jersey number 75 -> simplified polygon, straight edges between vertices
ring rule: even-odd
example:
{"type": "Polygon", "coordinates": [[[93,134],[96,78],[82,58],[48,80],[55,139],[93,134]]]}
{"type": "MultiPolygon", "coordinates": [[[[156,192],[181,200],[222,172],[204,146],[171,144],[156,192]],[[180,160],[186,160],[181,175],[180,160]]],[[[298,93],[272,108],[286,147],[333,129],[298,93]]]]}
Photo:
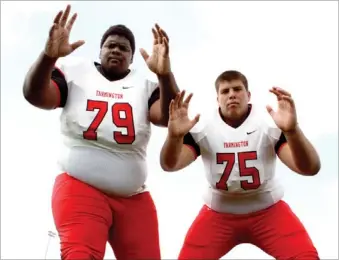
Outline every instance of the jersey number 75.
{"type": "MultiPolygon", "coordinates": [[[[253,190],[259,188],[261,184],[259,170],[255,167],[246,167],[246,161],[253,160],[257,160],[257,152],[253,151],[248,152],[241,152],[237,153],[238,158],[239,172],[239,176],[247,176],[252,177],[252,182],[245,180],[240,181],[241,188],[245,190],[253,190]]],[[[235,159],[236,153],[216,153],[216,164],[222,164],[226,163],[223,173],[220,179],[216,184],[216,188],[223,190],[228,190],[227,182],[233,169],[235,163],[235,159]]]]}

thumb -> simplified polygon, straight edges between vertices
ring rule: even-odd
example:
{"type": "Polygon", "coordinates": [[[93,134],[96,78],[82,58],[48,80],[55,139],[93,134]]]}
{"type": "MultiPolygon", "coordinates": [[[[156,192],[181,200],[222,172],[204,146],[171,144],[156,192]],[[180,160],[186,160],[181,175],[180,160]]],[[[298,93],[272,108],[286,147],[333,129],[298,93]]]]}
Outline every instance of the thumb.
{"type": "Polygon", "coordinates": [[[139,50],[144,60],[147,61],[149,57],[148,53],[146,52],[147,51],[142,48],[139,49],[139,50]]]}
{"type": "Polygon", "coordinates": [[[275,112],[273,109],[270,105],[267,105],[266,108],[268,113],[272,116],[274,116],[275,112]]]}
{"type": "Polygon", "coordinates": [[[73,51],[80,47],[81,46],[86,42],[82,40],[79,40],[79,41],[72,43],[71,46],[73,50],[73,51]]]}
{"type": "Polygon", "coordinates": [[[191,128],[195,126],[199,121],[200,119],[200,114],[197,114],[191,122],[191,128]]]}

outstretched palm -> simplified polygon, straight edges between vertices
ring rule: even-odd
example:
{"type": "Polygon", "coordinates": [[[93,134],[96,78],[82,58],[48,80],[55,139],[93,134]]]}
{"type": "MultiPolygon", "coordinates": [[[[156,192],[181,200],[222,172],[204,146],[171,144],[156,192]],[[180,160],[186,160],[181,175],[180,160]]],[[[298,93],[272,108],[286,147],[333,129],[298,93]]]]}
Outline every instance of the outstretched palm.
{"type": "Polygon", "coordinates": [[[292,131],[296,128],[297,124],[297,117],[295,105],[290,93],[280,88],[274,87],[269,91],[272,93],[276,95],[278,102],[278,107],[277,111],[275,111],[269,106],[267,106],[267,110],[271,116],[275,123],[283,132],[287,132],[292,131]]]}
{"type": "Polygon", "coordinates": [[[171,101],[170,105],[169,114],[169,120],[168,127],[169,135],[176,138],[178,137],[182,137],[188,133],[199,120],[200,115],[196,115],[194,119],[190,120],[188,116],[188,111],[189,103],[193,95],[194,94],[190,94],[183,102],[185,91],[180,92],[182,93],[178,93],[175,99],[171,101]]]}
{"type": "Polygon", "coordinates": [[[84,44],[84,41],[78,41],[71,44],[69,42],[69,36],[73,25],[77,16],[76,12],[68,22],[68,18],[71,8],[69,4],[64,11],[60,11],[56,16],[53,24],[51,28],[49,33],[49,37],[46,43],[45,50],[46,55],[52,58],[57,58],[66,56],[73,52],[77,48],[84,44]]]}
{"type": "Polygon", "coordinates": [[[152,72],[158,75],[165,75],[171,72],[169,54],[169,38],[166,32],[157,24],[155,24],[155,28],[152,28],[153,38],[154,37],[152,54],[150,55],[143,49],[141,47],[140,52],[147,65],[152,72]]]}

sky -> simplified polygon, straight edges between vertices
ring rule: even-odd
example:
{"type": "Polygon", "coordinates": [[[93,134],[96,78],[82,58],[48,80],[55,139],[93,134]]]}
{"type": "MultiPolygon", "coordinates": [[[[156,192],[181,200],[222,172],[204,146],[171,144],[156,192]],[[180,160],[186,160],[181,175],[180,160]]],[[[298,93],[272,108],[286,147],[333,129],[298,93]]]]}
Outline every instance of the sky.
{"type": "MultiPolygon", "coordinates": [[[[22,94],[22,85],[26,72],[43,49],[54,15],[69,3],[79,15],[71,35],[71,41],[83,39],[87,43],[72,55],[98,59],[100,37],[110,25],[121,23],[131,28],[135,34],[137,49],[142,47],[150,51],[152,46],[152,27],[156,21],[165,29],[170,37],[170,52],[172,65],[179,87],[193,93],[192,111],[207,115],[217,106],[213,80],[225,69],[238,69],[248,77],[253,103],[264,108],[266,104],[277,104],[267,90],[273,86],[280,86],[291,92],[296,103],[300,126],[319,152],[322,162],[322,169],[316,177],[302,177],[290,171],[279,162],[277,166],[277,174],[285,187],[285,199],[305,225],[322,259],[338,259],[338,1],[317,1],[223,2],[170,2],[109,2],[64,2],[11,2],[1,1],[1,259],[43,259],[48,239],[48,230],[55,231],[51,211],[50,200],[54,178],[59,174],[56,162],[59,140],[59,111],[44,111],[34,108],[25,101],[22,94]]],[[[166,129],[152,127],[153,134],[148,147],[149,185],[158,209],[162,258],[176,258],[187,230],[202,205],[202,190],[205,183],[201,158],[184,170],[174,173],[163,172],[159,164],[158,155],[166,135],[166,129]]],[[[273,259],[261,250],[251,245],[244,244],[233,249],[222,259],[273,259]]],[[[54,237],[49,244],[47,259],[59,259],[59,239],[54,237]]],[[[147,71],[140,54],[136,52],[133,67],[147,71]]],[[[107,246],[105,259],[115,259],[112,250],[107,246]]]]}

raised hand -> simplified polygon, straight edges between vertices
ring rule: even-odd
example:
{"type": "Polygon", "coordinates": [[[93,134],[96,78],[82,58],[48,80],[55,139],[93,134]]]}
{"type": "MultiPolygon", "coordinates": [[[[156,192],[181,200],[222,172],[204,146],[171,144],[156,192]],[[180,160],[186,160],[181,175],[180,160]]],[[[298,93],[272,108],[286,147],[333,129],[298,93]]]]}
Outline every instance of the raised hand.
{"type": "Polygon", "coordinates": [[[289,132],[295,130],[295,129],[297,125],[297,117],[295,105],[290,93],[282,89],[277,87],[274,87],[268,91],[272,93],[277,96],[278,106],[277,111],[274,111],[271,106],[266,106],[268,112],[271,116],[277,126],[284,132],[289,132]]]}
{"type": "Polygon", "coordinates": [[[155,24],[155,28],[152,28],[153,38],[154,37],[152,54],[150,55],[143,49],[141,47],[140,52],[147,65],[151,71],[158,75],[168,75],[171,71],[169,55],[169,38],[166,32],[157,24],[155,24]]]}
{"type": "Polygon", "coordinates": [[[71,44],[69,42],[69,36],[73,25],[77,16],[76,12],[69,20],[68,18],[70,13],[71,7],[70,5],[67,5],[65,11],[61,11],[57,14],[55,18],[52,26],[50,30],[48,39],[46,43],[45,50],[46,55],[52,58],[57,58],[66,56],[73,52],[76,49],[85,43],[82,39],[71,44]]]}
{"type": "Polygon", "coordinates": [[[181,91],[183,92],[178,93],[174,100],[171,101],[169,110],[169,114],[168,131],[170,136],[176,138],[180,138],[186,135],[193,127],[199,120],[200,114],[196,115],[192,121],[188,117],[188,111],[189,103],[193,95],[192,93],[183,101],[185,95],[185,91],[181,91]]]}

